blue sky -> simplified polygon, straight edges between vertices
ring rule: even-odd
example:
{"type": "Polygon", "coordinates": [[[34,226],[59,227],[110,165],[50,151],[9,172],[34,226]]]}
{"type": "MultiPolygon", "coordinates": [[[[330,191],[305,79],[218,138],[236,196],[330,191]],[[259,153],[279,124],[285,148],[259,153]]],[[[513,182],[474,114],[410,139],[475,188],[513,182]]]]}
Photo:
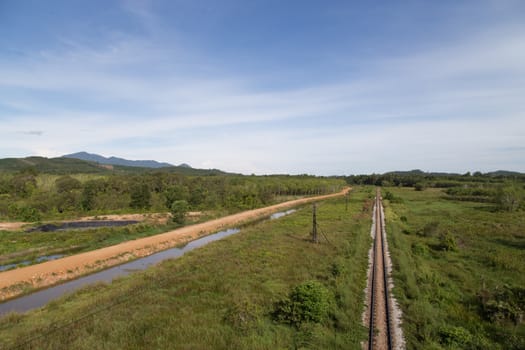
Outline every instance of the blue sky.
{"type": "Polygon", "coordinates": [[[367,173],[415,169],[462,172],[505,169],[525,172],[525,2],[518,0],[434,1],[239,1],[235,0],[207,1],[58,1],[0,0],[0,157],[55,156],[81,151],[138,159],[150,159],[244,173],[306,173],[322,175],[367,173]]]}

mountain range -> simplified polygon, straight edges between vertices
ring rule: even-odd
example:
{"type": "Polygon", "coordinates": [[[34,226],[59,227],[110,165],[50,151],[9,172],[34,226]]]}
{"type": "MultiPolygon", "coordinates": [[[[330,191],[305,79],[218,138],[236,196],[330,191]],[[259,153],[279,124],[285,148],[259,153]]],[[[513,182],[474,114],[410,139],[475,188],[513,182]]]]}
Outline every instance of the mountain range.
{"type": "Polygon", "coordinates": [[[23,158],[6,158],[0,159],[0,173],[7,172],[33,171],[38,173],[59,174],[75,174],[80,173],[95,174],[138,174],[150,172],[163,172],[194,176],[225,175],[232,174],[216,169],[199,169],[193,168],[186,164],[182,164],[177,166],[152,160],[139,160],[135,161],[114,157],[107,158],[96,154],[90,154],[86,152],[80,152],[55,158],[48,158],[36,156],[32,156],[23,158]]]}
{"type": "MultiPolygon", "coordinates": [[[[172,167],[175,166],[169,163],[162,162],[158,162],[154,160],[130,160],[113,156],[109,157],[105,157],[100,155],[84,152],[79,152],[71,154],[63,155],[62,158],[71,158],[94,162],[101,164],[114,165],[127,166],[149,168],[155,168],[172,167]]],[[[177,166],[181,167],[190,168],[192,167],[184,163],[177,166]]]]}

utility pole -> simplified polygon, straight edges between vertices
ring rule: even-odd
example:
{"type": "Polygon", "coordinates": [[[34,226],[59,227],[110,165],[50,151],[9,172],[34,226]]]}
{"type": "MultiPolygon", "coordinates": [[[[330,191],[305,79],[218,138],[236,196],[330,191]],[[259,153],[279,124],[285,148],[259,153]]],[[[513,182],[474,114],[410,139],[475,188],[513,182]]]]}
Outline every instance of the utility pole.
{"type": "Polygon", "coordinates": [[[345,211],[348,211],[348,191],[345,195],[345,211]]]}
{"type": "Polygon", "coordinates": [[[312,236],[312,240],[314,243],[318,243],[317,229],[316,212],[316,203],[313,203],[313,223],[312,236]]]}

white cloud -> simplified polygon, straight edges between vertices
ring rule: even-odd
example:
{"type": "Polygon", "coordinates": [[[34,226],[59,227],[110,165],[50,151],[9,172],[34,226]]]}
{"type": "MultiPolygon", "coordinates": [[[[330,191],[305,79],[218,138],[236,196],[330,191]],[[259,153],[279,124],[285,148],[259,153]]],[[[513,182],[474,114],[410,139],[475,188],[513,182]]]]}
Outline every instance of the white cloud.
{"type": "MultiPolygon", "coordinates": [[[[36,154],[54,156],[81,150],[136,158],[154,158],[174,163],[187,162],[195,166],[223,168],[232,171],[250,173],[286,172],[328,174],[382,171],[417,168],[439,171],[494,170],[498,168],[525,171],[524,164],[525,117],[522,102],[525,90],[525,28],[521,26],[503,27],[469,38],[460,38],[448,46],[402,57],[377,60],[363,66],[360,80],[344,80],[318,86],[266,91],[254,88],[259,83],[249,76],[223,72],[185,47],[160,47],[158,43],[138,38],[124,37],[102,48],[86,47],[65,39],[64,51],[48,52],[18,61],[3,61],[0,69],[0,104],[18,111],[0,111],[0,148],[6,152],[3,156],[36,154]],[[65,101],[71,95],[76,102],[65,101]],[[501,152],[509,147],[515,151],[501,152]]],[[[147,23],[153,14],[133,3],[129,9],[147,23]]]]}

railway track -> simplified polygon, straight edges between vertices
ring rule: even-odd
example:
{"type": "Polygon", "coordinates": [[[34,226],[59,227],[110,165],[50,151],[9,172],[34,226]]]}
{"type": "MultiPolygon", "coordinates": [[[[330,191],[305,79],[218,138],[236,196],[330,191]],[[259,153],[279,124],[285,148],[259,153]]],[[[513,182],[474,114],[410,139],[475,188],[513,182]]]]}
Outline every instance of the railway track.
{"type": "Polygon", "coordinates": [[[375,214],[375,221],[374,244],[372,254],[372,265],[371,276],[368,287],[370,292],[368,306],[369,304],[368,316],[369,320],[369,336],[367,349],[372,350],[390,350],[394,348],[391,320],[391,309],[389,292],[388,271],[385,261],[385,244],[386,236],[384,231],[382,213],[381,194],[379,188],[376,194],[374,216],[375,214]]]}

